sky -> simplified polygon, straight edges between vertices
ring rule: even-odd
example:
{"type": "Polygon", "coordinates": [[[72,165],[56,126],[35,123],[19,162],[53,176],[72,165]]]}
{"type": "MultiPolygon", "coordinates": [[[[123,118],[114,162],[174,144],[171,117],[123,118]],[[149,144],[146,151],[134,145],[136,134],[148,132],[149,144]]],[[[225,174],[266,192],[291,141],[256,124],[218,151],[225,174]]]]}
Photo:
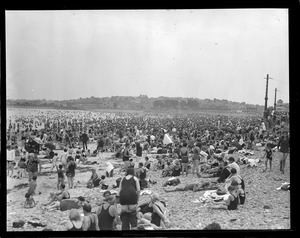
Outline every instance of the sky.
{"type": "Polygon", "coordinates": [[[269,73],[268,107],[274,104],[275,88],[278,89],[277,98],[289,103],[288,17],[288,9],[196,9],[190,10],[80,10],[54,11],[6,11],[6,85],[7,99],[37,99],[60,100],[92,97],[131,96],[147,95],[149,97],[183,97],[205,99],[223,99],[236,102],[263,105],[266,91],[266,78],[269,73]]]}

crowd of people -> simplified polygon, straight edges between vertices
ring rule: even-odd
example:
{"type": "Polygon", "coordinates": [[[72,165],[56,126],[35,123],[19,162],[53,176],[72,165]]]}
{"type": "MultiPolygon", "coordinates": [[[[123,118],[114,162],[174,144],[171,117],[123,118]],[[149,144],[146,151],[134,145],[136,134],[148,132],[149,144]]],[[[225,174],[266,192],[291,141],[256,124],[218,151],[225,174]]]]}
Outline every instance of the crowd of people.
{"type": "MultiPolygon", "coordinates": [[[[164,188],[164,192],[187,191],[218,190],[220,194],[228,194],[227,198],[220,201],[211,201],[209,208],[234,210],[245,202],[245,192],[244,181],[240,174],[240,168],[238,163],[232,155],[235,151],[251,150],[258,144],[266,146],[265,155],[265,165],[272,169],[272,157],[274,144],[279,151],[280,155],[280,171],[284,173],[286,159],[289,152],[289,138],[288,131],[284,130],[284,123],[279,127],[267,128],[263,119],[255,117],[238,117],[219,115],[201,115],[194,113],[185,114],[179,113],[171,115],[158,114],[118,113],[99,113],[76,111],[63,112],[57,111],[42,111],[34,115],[12,115],[8,118],[6,139],[7,143],[7,176],[13,176],[14,169],[18,168],[18,177],[28,175],[29,188],[25,196],[24,208],[31,208],[35,206],[36,202],[33,197],[35,192],[37,179],[41,170],[41,159],[48,159],[52,164],[51,171],[56,168],[57,176],[57,192],[51,193],[48,201],[43,205],[42,209],[53,210],[58,209],[62,211],[69,210],[69,221],[66,225],[66,230],[115,230],[117,225],[121,225],[121,230],[148,229],[166,229],[171,223],[167,215],[167,206],[162,196],[155,192],[150,194],[150,201],[145,204],[139,204],[141,191],[156,181],[147,180],[147,175],[153,171],[161,171],[161,177],[172,177],[167,185],[172,185],[164,188]],[[120,191],[116,194],[111,194],[109,190],[103,194],[103,200],[95,214],[91,210],[91,204],[83,197],[71,198],[68,189],[75,189],[74,179],[78,165],[89,163],[88,157],[95,156],[105,152],[114,152],[113,158],[120,159],[124,162],[120,172],[124,170],[125,176],[119,180],[117,186],[120,191]],[[196,178],[217,178],[212,182],[203,182],[188,184],[171,184],[177,181],[180,176],[196,176],[196,178]],[[89,143],[97,143],[96,150],[90,152],[89,143]],[[149,161],[150,154],[155,154],[155,161],[149,161]],[[64,150],[59,154],[55,151],[60,149],[64,150]],[[82,209],[82,215],[78,209],[82,209]],[[144,163],[139,160],[145,159],[144,163]]],[[[86,186],[90,188],[99,186],[104,189],[108,189],[104,178],[114,176],[114,166],[108,164],[108,168],[105,175],[99,176],[94,168],[86,186]]]]}

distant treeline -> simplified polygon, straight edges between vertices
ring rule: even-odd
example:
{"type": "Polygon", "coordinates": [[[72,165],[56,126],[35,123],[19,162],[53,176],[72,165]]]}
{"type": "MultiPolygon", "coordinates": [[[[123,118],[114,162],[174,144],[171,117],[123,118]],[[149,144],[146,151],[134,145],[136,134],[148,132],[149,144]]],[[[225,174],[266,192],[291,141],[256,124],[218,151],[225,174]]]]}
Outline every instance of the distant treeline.
{"type": "Polygon", "coordinates": [[[244,103],[234,102],[226,100],[213,99],[213,100],[208,99],[188,98],[179,98],[181,97],[173,98],[167,97],[149,98],[145,95],[141,95],[137,97],[132,97],[118,96],[98,98],[97,97],[83,98],[68,100],[60,100],[62,101],[55,100],[6,100],[7,107],[34,107],[49,108],[74,110],[78,109],[82,110],[97,109],[113,109],[136,110],[162,110],[160,109],[169,110],[192,110],[196,111],[201,110],[231,111],[240,112],[255,112],[259,113],[263,111],[264,107],[259,105],[253,105],[244,103]]]}

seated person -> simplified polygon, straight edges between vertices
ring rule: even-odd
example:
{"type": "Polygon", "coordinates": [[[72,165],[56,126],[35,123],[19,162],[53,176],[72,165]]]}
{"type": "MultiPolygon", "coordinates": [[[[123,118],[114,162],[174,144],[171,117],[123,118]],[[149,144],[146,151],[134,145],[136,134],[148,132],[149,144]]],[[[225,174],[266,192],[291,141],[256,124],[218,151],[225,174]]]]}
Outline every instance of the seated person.
{"type": "Polygon", "coordinates": [[[207,170],[218,167],[220,162],[220,161],[221,160],[214,157],[210,157],[212,158],[208,160],[207,163],[201,164],[200,167],[200,172],[203,169],[204,174],[207,170]]]}
{"type": "Polygon", "coordinates": [[[24,208],[31,208],[35,207],[36,203],[33,197],[28,193],[26,193],[25,196],[26,199],[24,203],[24,208]]]}
{"type": "Polygon", "coordinates": [[[222,200],[218,202],[211,200],[211,204],[209,206],[210,208],[215,209],[221,209],[232,210],[236,210],[238,206],[239,199],[238,198],[237,189],[233,186],[229,186],[228,189],[228,191],[230,194],[227,199],[222,200]]]}
{"type": "Polygon", "coordinates": [[[79,152],[81,151],[76,151],[75,159],[76,163],[80,164],[78,163],[82,162],[82,164],[85,164],[86,160],[86,157],[82,156],[83,155],[79,152]]]}
{"type": "Polygon", "coordinates": [[[56,201],[60,202],[61,201],[65,199],[69,199],[70,197],[70,196],[69,192],[65,190],[65,184],[61,184],[60,189],[61,187],[61,190],[55,193],[50,193],[50,200],[45,204],[44,205],[46,206],[51,204],[56,201]]]}
{"type": "Polygon", "coordinates": [[[213,190],[218,188],[217,183],[215,182],[205,182],[203,183],[193,183],[185,185],[183,185],[181,184],[175,187],[171,188],[163,188],[165,192],[183,191],[187,191],[190,190],[194,192],[198,191],[207,190],[213,190]]]}
{"type": "Polygon", "coordinates": [[[204,178],[219,177],[222,173],[223,168],[225,167],[224,162],[223,160],[219,160],[219,165],[216,167],[209,169],[206,170],[205,173],[199,174],[198,177],[200,178],[204,178]]]}
{"type": "Polygon", "coordinates": [[[235,187],[235,188],[237,191],[238,196],[239,200],[239,205],[243,205],[245,202],[246,193],[245,192],[243,188],[241,188],[241,187],[237,181],[234,180],[231,182],[231,186],[235,187]]]}
{"type": "Polygon", "coordinates": [[[49,159],[51,161],[53,159],[54,155],[54,151],[49,149],[47,149],[46,153],[47,153],[45,157],[43,158],[45,159],[49,159]]]}
{"type": "Polygon", "coordinates": [[[172,174],[171,176],[177,177],[175,176],[180,176],[181,172],[181,165],[178,159],[176,160],[175,161],[175,165],[173,167],[172,174]]]}
{"type": "Polygon", "coordinates": [[[91,177],[87,183],[87,187],[90,188],[96,187],[99,186],[100,180],[101,180],[96,172],[96,171],[93,167],[92,172],[92,173],[91,177]]]}
{"type": "Polygon", "coordinates": [[[220,175],[218,179],[217,180],[218,183],[224,183],[225,181],[225,179],[227,179],[231,173],[230,169],[231,168],[227,166],[227,162],[224,162],[224,166],[223,167],[220,175]]]}
{"type": "Polygon", "coordinates": [[[113,177],[114,169],[114,167],[112,163],[110,162],[106,162],[107,167],[106,168],[106,177],[113,177]]]}
{"type": "Polygon", "coordinates": [[[175,167],[169,162],[167,162],[165,166],[165,167],[162,172],[162,176],[165,177],[172,176],[173,171],[173,167],[175,167]]]}
{"type": "Polygon", "coordinates": [[[229,157],[228,160],[228,166],[232,168],[235,168],[237,172],[237,174],[240,174],[240,168],[238,164],[236,163],[234,158],[233,157],[229,157]]]}
{"type": "Polygon", "coordinates": [[[151,200],[149,204],[149,207],[152,208],[152,212],[148,213],[146,213],[143,215],[139,214],[140,222],[138,223],[143,224],[149,224],[151,223],[155,225],[156,227],[156,229],[165,229],[165,225],[169,225],[171,223],[170,222],[166,215],[166,204],[162,202],[158,194],[156,193],[154,193],[150,195],[151,200]]]}

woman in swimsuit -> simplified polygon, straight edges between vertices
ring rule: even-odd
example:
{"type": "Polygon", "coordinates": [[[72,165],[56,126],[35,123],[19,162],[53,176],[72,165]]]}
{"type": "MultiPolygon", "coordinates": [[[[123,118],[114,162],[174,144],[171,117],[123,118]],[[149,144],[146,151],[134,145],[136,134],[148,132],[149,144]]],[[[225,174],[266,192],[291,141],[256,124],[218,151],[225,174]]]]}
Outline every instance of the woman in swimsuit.
{"type": "Polygon", "coordinates": [[[69,231],[82,231],[83,222],[81,216],[78,211],[77,209],[71,209],[69,215],[69,220],[66,225],[66,230],[69,231]]]}
{"type": "Polygon", "coordinates": [[[225,199],[219,202],[217,202],[213,200],[212,199],[211,204],[209,207],[213,209],[221,209],[232,210],[236,210],[238,206],[239,200],[237,193],[237,191],[235,187],[230,185],[228,188],[228,190],[230,194],[227,199],[225,199]]]}
{"type": "Polygon", "coordinates": [[[84,231],[89,231],[100,230],[98,224],[98,218],[96,214],[91,213],[91,205],[89,204],[85,204],[83,207],[83,213],[84,215],[82,229],[84,231]]]}
{"type": "Polygon", "coordinates": [[[164,229],[166,228],[165,225],[169,225],[171,223],[170,222],[166,215],[166,207],[160,200],[160,198],[158,194],[156,193],[150,195],[151,199],[151,201],[149,205],[149,207],[153,209],[152,212],[152,214],[147,213],[143,215],[139,222],[141,224],[149,224],[149,223],[153,224],[159,229],[164,229]]]}

